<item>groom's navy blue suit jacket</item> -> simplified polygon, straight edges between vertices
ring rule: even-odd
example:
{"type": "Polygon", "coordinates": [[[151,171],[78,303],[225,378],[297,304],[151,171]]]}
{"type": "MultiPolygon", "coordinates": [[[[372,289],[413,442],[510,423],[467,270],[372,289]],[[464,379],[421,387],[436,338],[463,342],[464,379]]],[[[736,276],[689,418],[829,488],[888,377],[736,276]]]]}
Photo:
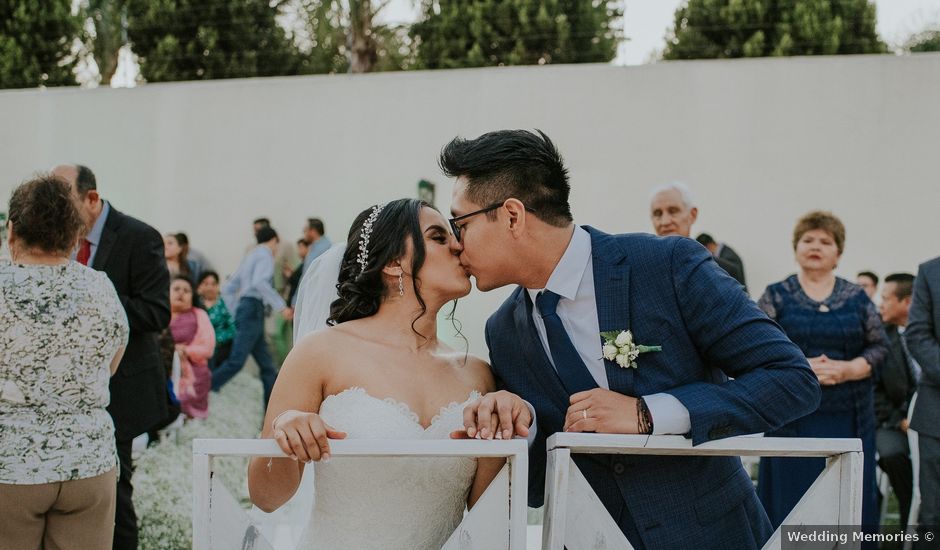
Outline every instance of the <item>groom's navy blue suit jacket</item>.
{"type": "MultiPolygon", "coordinates": [[[[633,397],[665,392],[674,396],[689,410],[693,445],[727,437],[773,430],[816,409],[820,399],[820,387],[803,354],[742,290],[740,285],[719,267],[705,248],[693,240],[677,237],[660,238],[645,234],[609,235],[586,226],[591,235],[593,271],[600,331],[631,330],[637,344],[662,346],[662,351],[640,355],[637,369],[622,369],[615,362],[605,361],[610,389],[633,397]]],[[[700,457],[576,455],[575,462],[633,545],[638,548],[760,548],[773,530],[738,457],[700,457]]],[[[547,436],[562,430],[570,398],[544,351],[531,318],[532,304],[525,289],[518,288],[487,321],[486,334],[493,369],[503,387],[532,403],[537,415],[537,438],[530,451],[530,505],[539,507],[543,501],[547,436]]],[[[598,334],[598,351],[601,355],[602,338],[598,334]]]]}

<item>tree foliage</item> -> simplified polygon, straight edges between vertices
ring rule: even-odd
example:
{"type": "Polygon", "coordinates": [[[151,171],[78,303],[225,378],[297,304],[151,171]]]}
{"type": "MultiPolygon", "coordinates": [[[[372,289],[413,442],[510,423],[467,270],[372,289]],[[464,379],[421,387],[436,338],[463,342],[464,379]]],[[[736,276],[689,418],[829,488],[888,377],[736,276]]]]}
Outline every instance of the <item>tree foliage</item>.
{"type": "Polygon", "coordinates": [[[348,70],[349,62],[346,52],[346,44],[345,15],[342,7],[338,1],[324,0],[295,0],[284,5],[286,16],[281,20],[287,25],[294,44],[298,49],[301,64],[299,72],[303,74],[319,74],[342,73],[348,70]]]}
{"type": "Polygon", "coordinates": [[[905,50],[913,53],[930,52],[940,52],[940,30],[923,31],[915,35],[910,38],[905,45],[905,50]]]}
{"type": "Polygon", "coordinates": [[[265,0],[127,0],[127,32],[134,51],[140,58],[142,76],[149,82],[184,80],[194,80],[298,74],[302,70],[303,60],[282,26],[277,23],[278,7],[265,0]]]}
{"type": "Polygon", "coordinates": [[[687,0],[675,13],[673,30],[668,38],[663,57],[667,59],[733,58],[744,57],[882,53],[887,49],[876,33],[876,7],[870,0],[687,0]]]}
{"type": "Polygon", "coordinates": [[[304,55],[304,66],[301,72],[317,74],[347,72],[369,72],[407,69],[413,64],[413,52],[407,26],[382,24],[378,22],[378,14],[386,4],[363,0],[293,0],[284,4],[289,13],[285,20],[292,23],[289,27],[304,55]]]}
{"type": "Polygon", "coordinates": [[[90,18],[94,31],[93,36],[89,39],[90,50],[97,65],[101,84],[108,85],[117,69],[120,49],[124,46],[125,40],[124,32],[125,0],[88,0],[88,7],[84,10],[86,16],[90,18]]]}
{"type": "Polygon", "coordinates": [[[410,28],[416,54],[415,67],[427,69],[558,63],[605,62],[614,58],[622,33],[619,24],[624,10],[619,2],[595,0],[421,0],[422,17],[410,28]]]}
{"type": "Polygon", "coordinates": [[[71,13],[70,3],[59,0],[3,0],[0,4],[0,88],[20,88],[42,86],[76,85],[74,70],[77,59],[73,52],[73,44],[81,38],[81,21],[71,13]]]}

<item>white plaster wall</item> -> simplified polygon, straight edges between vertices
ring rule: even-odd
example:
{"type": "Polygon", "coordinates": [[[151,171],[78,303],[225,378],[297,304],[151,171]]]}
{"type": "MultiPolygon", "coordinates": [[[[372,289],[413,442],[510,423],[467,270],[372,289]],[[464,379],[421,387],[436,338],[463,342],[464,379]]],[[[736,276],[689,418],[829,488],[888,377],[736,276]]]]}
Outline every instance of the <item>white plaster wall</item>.
{"type": "MultiPolygon", "coordinates": [[[[585,65],[258,79],[148,85],[133,89],[12,91],[0,93],[0,193],[7,197],[14,186],[35,171],[62,162],[81,162],[95,169],[102,194],[118,208],[151,223],[162,232],[183,230],[223,273],[232,271],[251,239],[251,219],[268,215],[285,240],[298,238],[305,217],[321,216],[333,241],[344,238],[351,220],[362,208],[379,201],[416,194],[416,182],[423,178],[438,183],[438,207],[447,212],[452,185],[437,170],[436,157],[442,145],[457,134],[469,137],[497,128],[542,128],[557,142],[571,169],[575,220],[613,232],[649,231],[648,192],[653,185],[679,179],[693,187],[701,213],[694,232],[707,231],[732,245],[743,257],[752,294],[794,271],[789,237],[796,218],[813,208],[832,209],[848,226],[847,248],[838,273],[851,278],[862,268],[885,272],[916,269],[918,262],[940,254],[940,177],[940,53],[912,56],[856,56],[663,63],[637,67],[585,65]]],[[[509,289],[483,294],[474,291],[457,309],[473,351],[486,355],[481,327],[509,289]]]]}

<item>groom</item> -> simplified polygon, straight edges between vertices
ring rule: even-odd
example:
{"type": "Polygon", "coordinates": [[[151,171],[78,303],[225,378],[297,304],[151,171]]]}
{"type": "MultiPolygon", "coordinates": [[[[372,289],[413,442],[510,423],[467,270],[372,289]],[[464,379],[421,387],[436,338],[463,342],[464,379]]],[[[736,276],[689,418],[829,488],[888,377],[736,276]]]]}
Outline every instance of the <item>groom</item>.
{"type": "MultiPolygon", "coordinates": [[[[483,292],[511,284],[519,286],[485,324],[492,368],[506,391],[490,394],[464,411],[468,436],[492,437],[495,429],[504,436],[531,433],[529,505],[540,506],[543,501],[547,436],[560,431],[635,434],[685,434],[696,445],[716,439],[771,430],[815,410],[821,397],[818,382],[802,353],[714,261],[706,249],[692,239],[641,234],[609,235],[591,227],[574,225],[568,202],[568,174],[558,150],[544,133],[516,130],[491,132],[472,140],[456,138],[444,147],[439,161],[445,174],[455,178],[451,225],[461,245],[460,258],[483,292]],[[639,355],[634,369],[603,358],[601,332],[631,330],[635,344],[662,348],[639,355]],[[537,424],[532,426],[528,407],[512,392],[528,402],[536,410],[537,424]],[[498,415],[499,427],[491,425],[491,415],[498,415]]],[[[773,531],[738,457],[702,457],[577,455],[574,460],[634,548],[760,548],[773,531]]]]}

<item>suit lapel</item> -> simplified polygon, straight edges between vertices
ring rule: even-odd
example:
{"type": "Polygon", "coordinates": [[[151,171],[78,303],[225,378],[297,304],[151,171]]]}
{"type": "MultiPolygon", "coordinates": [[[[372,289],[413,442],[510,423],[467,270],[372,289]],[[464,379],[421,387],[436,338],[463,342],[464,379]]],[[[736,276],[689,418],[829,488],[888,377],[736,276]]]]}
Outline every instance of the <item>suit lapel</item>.
{"type": "MultiPolygon", "coordinates": [[[[591,234],[592,244],[592,261],[595,291],[595,298],[600,332],[629,330],[631,328],[629,291],[630,269],[624,253],[611,236],[598,231],[590,227],[586,227],[591,234]]],[[[613,361],[605,360],[606,372],[610,389],[632,395],[634,383],[634,369],[622,368],[613,361]]],[[[603,345],[603,338],[599,336],[599,345],[603,345]]]]}
{"type": "Polygon", "coordinates": [[[105,221],[92,265],[93,268],[99,271],[104,271],[107,260],[111,253],[117,238],[117,234],[115,227],[118,213],[111,207],[108,217],[105,221]]]}
{"type": "Polygon", "coordinates": [[[526,290],[520,287],[514,313],[514,320],[523,355],[527,360],[527,365],[546,395],[551,396],[563,411],[567,410],[569,403],[569,395],[563,386],[559,377],[546,354],[532,319],[532,305],[526,290]]]}

